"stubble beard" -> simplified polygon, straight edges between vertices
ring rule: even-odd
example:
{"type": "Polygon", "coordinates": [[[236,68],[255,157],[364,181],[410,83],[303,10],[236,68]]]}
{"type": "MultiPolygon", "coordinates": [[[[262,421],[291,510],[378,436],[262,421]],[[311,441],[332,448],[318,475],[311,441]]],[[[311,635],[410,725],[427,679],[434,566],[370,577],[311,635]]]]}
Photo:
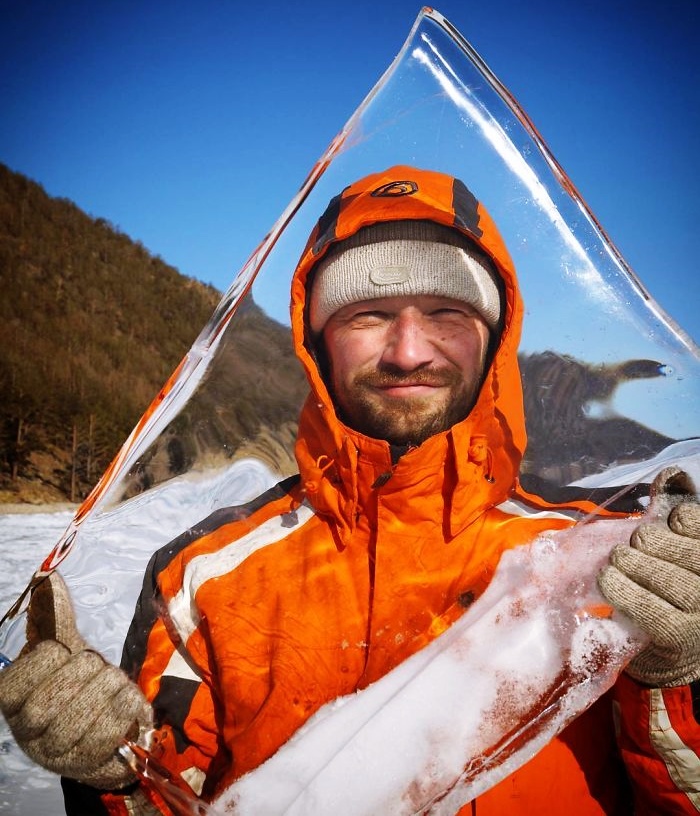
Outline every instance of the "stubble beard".
{"type": "Polygon", "coordinates": [[[418,446],[430,437],[448,429],[466,417],[473,407],[481,381],[466,382],[459,371],[449,368],[431,368],[408,373],[388,367],[359,373],[348,388],[339,389],[335,396],[343,419],[350,427],[370,437],[387,440],[390,444],[418,446]],[[381,392],[382,387],[400,385],[404,383],[440,385],[442,389],[434,395],[396,397],[381,392]]]}

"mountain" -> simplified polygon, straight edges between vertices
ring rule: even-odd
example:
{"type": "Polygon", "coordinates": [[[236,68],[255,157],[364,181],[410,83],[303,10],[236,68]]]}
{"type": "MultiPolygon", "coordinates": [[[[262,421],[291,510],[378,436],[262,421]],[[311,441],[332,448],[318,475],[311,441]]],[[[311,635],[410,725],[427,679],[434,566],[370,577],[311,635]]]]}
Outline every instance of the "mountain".
{"type": "Polygon", "coordinates": [[[90,217],[68,200],[49,197],[40,185],[0,164],[0,391],[0,501],[79,500],[87,494],[155,394],[190,346],[221,297],[215,289],[184,276],[103,219],[90,217]]]}
{"type": "MultiPolygon", "coordinates": [[[[521,482],[525,489],[554,502],[564,502],[577,497],[578,490],[565,486],[586,476],[600,473],[610,466],[643,461],[652,458],[675,440],[615,411],[613,407],[617,390],[627,382],[663,377],[664,367],[659,361],[634,358],[611,364],[592,365],[549,350],[529,355],[519,354],[519,363],[522,376],[528,445],[521,467],[521,482]]],[[[649,491],[643,484],[617,499],[616,508],[625,511],[639,510],[635,500],[649,491]]],[[[606,498],[593,490],[584,492],[586,497],[598,501],[606,498]]]]}
{"type": "Polygon", "coordinates": [[[203,471],[249,457],[263,461],[273,471],[284,477],[297,472],[294,448],[300,410],[308,392],[307,382],[293,349],[290,329],[267,317],[261,308],[248,296],[242,302],[225,330],[206,372],[196,391],[148,450],[139,455],[137,464],[124,479],[123,497],[133,496],[172,477],[193,470],[203,471]]]}

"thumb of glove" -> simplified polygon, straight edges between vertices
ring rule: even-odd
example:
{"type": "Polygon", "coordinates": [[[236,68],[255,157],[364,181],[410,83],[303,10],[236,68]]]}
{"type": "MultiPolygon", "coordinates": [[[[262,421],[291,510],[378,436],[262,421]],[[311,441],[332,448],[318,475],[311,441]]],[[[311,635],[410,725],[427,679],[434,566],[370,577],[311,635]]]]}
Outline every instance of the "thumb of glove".
{"type": "Polygon", "coordinates": [[[647,516],[652,520],[667,521],[674,509],[683,503],[693,499],[697,499],[698,494],[697,489],[692,479],[687,472],[676,466],[670,466],[659,472],[652,482],[650,489],[650,504],[647,516]]]}
{"type": "Polygon", "coordinates": [[[53,572],[42,579],[33,589],[26,620],[26,642],[19,656],[11,666],[0,673],[0,710],[9,722],[23,706],[35,690],[55,676],[56,672],[66,664],[72,655],[78,654],[89,647],[77,630],[74,612],[68,588],[58,572],[53,572]]]}
{"type": "Polygon", "coordinates": [[[52,572],[34,588],[28,610],[26,629],[27,643],[23,652],[31,651],[38,643],[48,640],[54,640],[64,645],[72,655],[88,647],[76,627],[74,611],[68,588],[59,572],[52,572]]]}

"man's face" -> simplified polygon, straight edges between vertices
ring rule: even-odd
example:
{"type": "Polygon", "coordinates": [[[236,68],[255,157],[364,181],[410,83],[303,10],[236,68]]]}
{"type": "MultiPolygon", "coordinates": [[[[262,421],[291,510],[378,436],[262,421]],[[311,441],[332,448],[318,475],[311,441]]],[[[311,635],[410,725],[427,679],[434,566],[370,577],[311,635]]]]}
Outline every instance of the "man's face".
{"type": "Polygon", "coordinates": [[[434,434],[447,429],[467,416],[475,401],[484,372],[490,332],[483,318],[468,304],[454,299],[426,295],[375,299],[352,304],[341,309],[330,318],[322,333],[330,370],[330,390],[342,418],[348,425],[364,434],[400,445],[418,445],[434,434]]]}

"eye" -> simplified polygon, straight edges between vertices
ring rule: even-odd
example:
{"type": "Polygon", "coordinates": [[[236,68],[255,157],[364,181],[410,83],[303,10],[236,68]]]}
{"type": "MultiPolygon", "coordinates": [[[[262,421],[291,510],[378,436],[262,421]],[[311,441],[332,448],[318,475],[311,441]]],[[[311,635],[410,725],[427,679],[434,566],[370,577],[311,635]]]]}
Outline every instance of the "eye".
{"type": "Polygon", "coordinates": [[[461,319],[469,316],[468,312],[459,308],[442,307],[429,312],[429,317],[437,319],[461,319]]]}
{"type": "Polygon", "coordinates": [[[386,321],[391,319],[389,314],[380,310],[375,309],[373,310],[364,310],[353,313],[352,322],[363,323],[370,323],[372,324],[386,321]]]}

